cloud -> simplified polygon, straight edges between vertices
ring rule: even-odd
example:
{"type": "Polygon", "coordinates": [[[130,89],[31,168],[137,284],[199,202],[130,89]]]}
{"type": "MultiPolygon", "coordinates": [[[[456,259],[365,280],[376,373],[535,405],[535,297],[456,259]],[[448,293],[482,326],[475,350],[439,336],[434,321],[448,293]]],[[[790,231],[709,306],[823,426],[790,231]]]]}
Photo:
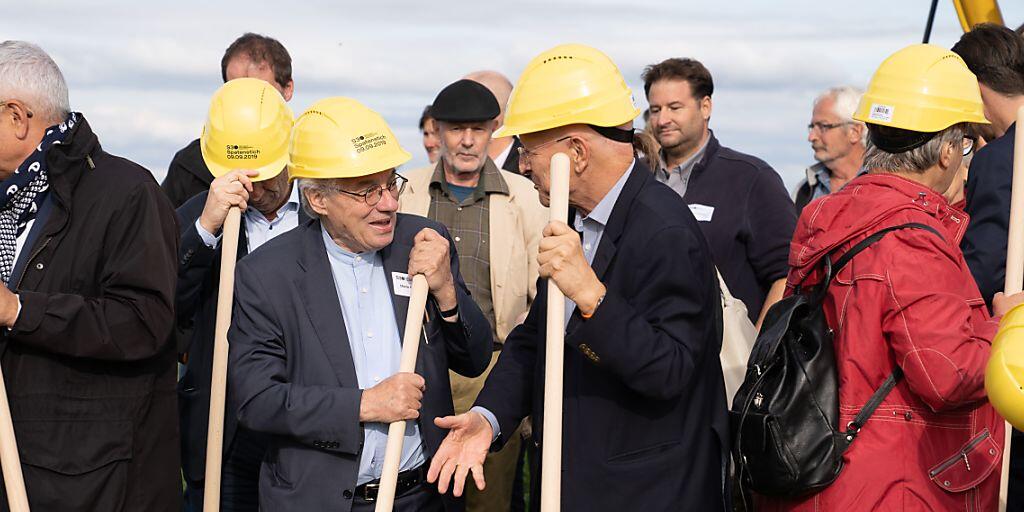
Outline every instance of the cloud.
{"type": "MultiPolygon", "coordinates": [[[[85,3],[59,0],[45,3],[20,2],[8,19],[49,21],[5,27],[5,37],[32,40],[51,52],[69,80],[73,106],[86,114],[107,149],[140,162],[161,179],[173,154],[199,134],[210,94],[221,84],[219,62],[224,48],[242,32],[253,31],[278,37],[292,53],[296,92],[291,104],[297,115],[319,98],[340,95],[355,97],[381,113],[416,159],[409,165],[426,163],[416,125],[421,110],[443,86],[473,69],[497,69],[514,78],[535,54],[559,43],[578,42],[597,46],[615,59],[643,107],[642,67],[673,55],[698,58],[712,71],[716,84],[713,128],[724,144],[761,157],[777,169],[792,189],[811,160],[805,129],[813,97],[823,88],[840,83],[864,85],[883,58],[901,47],[921,40],[928,5],[920,2],[865,1],[843,6],[808,0],[718,2],[714,3],[600,0],[498,2],[326,2],[259,3],[248,1],[151,3],[102,1],[85,3]]],[[[932,41],[949,48],[961,31],[950,3],[941,1],[932,41]]],[[[1024,18],[1024,6],[1003,2],[1003,16],[1012,26],[1024,18]]]]}

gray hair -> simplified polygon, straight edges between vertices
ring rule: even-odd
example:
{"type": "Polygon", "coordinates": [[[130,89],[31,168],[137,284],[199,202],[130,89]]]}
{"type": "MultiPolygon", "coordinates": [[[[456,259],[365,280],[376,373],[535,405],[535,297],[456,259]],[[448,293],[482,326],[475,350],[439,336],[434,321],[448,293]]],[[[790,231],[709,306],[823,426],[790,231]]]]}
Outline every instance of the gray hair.
{"type": "Polygon", "coordinates": [[[947,144],[953,144],[955,148],[960,149],[966,132],[966,126],[961,123],[945,129],[937,134],[925,144],[911,150],[899,153],[889,153],[869,142],[864,159],[864,167],[889,172],[902,172],[921,173],[938,163],[942,148],[947,144]]]}
{"type": "Polygon", "coordinates": [[[857,87],[845,85],[830,88],[824,91],[815,98],[813,105],[816,107],[819,103],[825,99],[832,99],[834,103],[833,109],[842,122],[862,126],[862,136],[861,143],[867,144],[867,129],[863,122],[858,121],[853,118],[864,91],[857,87]]]}
{"type": "Polygon", "coordinates": [[[62,122],[70,111],[68,88],[65,80],[59,68],[49,55],[37,45],[23,41],[8,40],[0,43],[0,100],[16,99],[22,101],[44,119],[55,122],[62,122]]]}
{"type": "Polygon", "coordinates": [[[323,179],[309,178],[298,178],[297,183],[299,192],[300,204],[303,209],[310,218],[318,219],[322,216],[311,207],[306,196],[307,191],[325,194],[336,193],[340,188],[337,178],[327,178],[323,179]]]}

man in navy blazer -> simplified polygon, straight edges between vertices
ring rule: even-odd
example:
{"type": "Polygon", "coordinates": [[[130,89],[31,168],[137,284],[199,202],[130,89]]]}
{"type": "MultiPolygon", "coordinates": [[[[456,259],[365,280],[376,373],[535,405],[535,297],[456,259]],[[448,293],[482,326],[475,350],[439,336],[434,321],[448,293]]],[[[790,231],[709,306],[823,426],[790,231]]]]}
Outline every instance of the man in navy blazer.
{"type": "MultiPolygon", "coordinates": [[[[962,57],[969,69],[977,75],[986,117],[992,124],[975,126],[988,132],[982,134],[989,143],[976,152],[970,165],[965,191],[966,211],[970,218],[961,246],[965,259],[986,302],[991,307],[993,295],[1004,290],[1013,168],[1017,111],[1024,103],[1024,39],[1011,29],[995,24],[979,24],[961,38],[951,50],[962,57]]],[[[1024,434],[1014,430],[1011,447],[1007,510],[1024,510],[1024,434]]]]}
{"type": "Polygon", "coordinates": [[[293,133],[290,174],[299,180],[300,200],[313,220],[270,241],[238,263],[234,311],[230,333],[229,384],[237,399],[239,424],[271,437],[260,472],[259,498],[261,511],[304,510],[371,511],[375,505],[390,422],[412,419],[407,425],[396,492],[395,510],[429,511],[462,510],[461,501],[441,496],[424,481],[427,464],[444,435],[430,420],[453,413],[448,371],[476,377],[489,365],[491,351],[490,326],[461,280],[455,246],[443,226],[422,217],[396,214],[404,180],[394,169],[409,158],[379,115],[345,97],[319,101],[298,119],[293,133]],[[415,373],[397,373],[413,274],[423,274],[431,290],[415,373]]]}
{"type": "MultiPolygon", "coordinates": [[[[543,281],[525,323],[513,330],[473,409],[462,415],[435,420],[438,425],[452,430],[432,460],[428,478],[445,493],[451,483],[459,496],[470,473],[478,487],[487,485],[480,465],[489,446],[501,446],[523,418],[533,413],[533,441],[544,451],[544,394],[547,286],[552,280],[567,296],[564,362],[562,468],[540,468],[535,459],[531,481],[539,484],[542,472],[561,471],[561,511],[633,510],[650,511],[677,510],[722,511],[725,507],[725,464],[728,439],[724,385],[720,363],[721,319],[718,287],[709,249],[690,210],[677,194],[654,179],[651,171],[633,158],[631,121],[637,114],[627,85],[610,59],[593,48],[569,44],[544,52],[528,65],[510,102],[504,130],[521,137],[520,165],[537,185],[542,202],[548,202],[551,156],[561,151],[570,157],[569,200],[573,227],[554,220],[544,230],[538,260],[543,281]]],[[[539,485],[533,485],[534,509],[539,502],[539,485]]]]}

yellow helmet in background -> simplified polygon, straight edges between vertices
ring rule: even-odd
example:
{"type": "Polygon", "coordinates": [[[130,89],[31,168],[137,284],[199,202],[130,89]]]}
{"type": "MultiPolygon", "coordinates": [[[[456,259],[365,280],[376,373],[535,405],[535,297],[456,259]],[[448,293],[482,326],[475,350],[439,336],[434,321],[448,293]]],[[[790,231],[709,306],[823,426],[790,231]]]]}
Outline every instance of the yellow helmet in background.
{"type": "Polygon", "coordinates": [[[317,101],[296,120],[289,149],[290,159],[290,179],[305,178],[345,178],[366,176],[397,167],[412,159],[411,154],[402,148],[388,125],[380,115],[354,99],[343,97],[332,97],[317,101]]]}
{"type": "Polygon", "coordinates": [[[958,55],[938,46],[926,44],[916,44],[898,51],[890,56],[879,66],[859,104],[853,119],[867,123],[926,133],[939,132],[956,124],[963,122],[989,124],[983,113],[983,106],[977,79],[958,55]]]}
{"type": "Polygon", "coordinates": [[[1024,428],[1024,305],[1019,305],[1003,316],[996,336],[993,342],[991,354],[986,368],[985,379],[985,387],[990,403],[1009,423],[1019,430],[1024,428]]]}
{"type": "Polygon", "coordinates": [[[535,57],[526,67],[513,90],[507,106],[503,127],[492,135],[496,138],[531,133],[574,124],[586,124],[603,127],[615,127],[631,121],[641,112],[634,103],[631,91],[617,66],[607,55],[591,47],[578,44],[567,44],[552,48],[535,57]]]}
{"type": "Polygon", "coordinates": [[[217,90],[213,96],[200,140],[200,146],[203,159],[213,175],[219,177],[235,169],[251,169],[260,172],[252,181],[269,179],[281,174],[288,162],[288,143],[293,123],[293,113],[279,92],[267,82],[253,78],[239,78],[228,82],[217,90]]]}

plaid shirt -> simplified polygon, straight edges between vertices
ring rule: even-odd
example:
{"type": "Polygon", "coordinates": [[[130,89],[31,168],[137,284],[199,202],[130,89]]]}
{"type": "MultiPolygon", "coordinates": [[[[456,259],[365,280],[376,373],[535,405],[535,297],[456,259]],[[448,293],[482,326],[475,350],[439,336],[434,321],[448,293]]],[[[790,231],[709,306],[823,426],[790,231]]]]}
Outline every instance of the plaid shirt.
{"type": "Polygon", "coordinates": [[[482,171],[476,188],[462,203],[450,193],[443,169],[443,160],[438,162],[430,183],[430,206],[428,217],[446,226],[455,242],[459,257],[460,272],[473,298],[491,324],[493,341],[500,343],[496,330],[496,322],[491,289],[489,250],[489,193],[509,194],[508,186],[493,161],[488,158],[482,171]]]}

